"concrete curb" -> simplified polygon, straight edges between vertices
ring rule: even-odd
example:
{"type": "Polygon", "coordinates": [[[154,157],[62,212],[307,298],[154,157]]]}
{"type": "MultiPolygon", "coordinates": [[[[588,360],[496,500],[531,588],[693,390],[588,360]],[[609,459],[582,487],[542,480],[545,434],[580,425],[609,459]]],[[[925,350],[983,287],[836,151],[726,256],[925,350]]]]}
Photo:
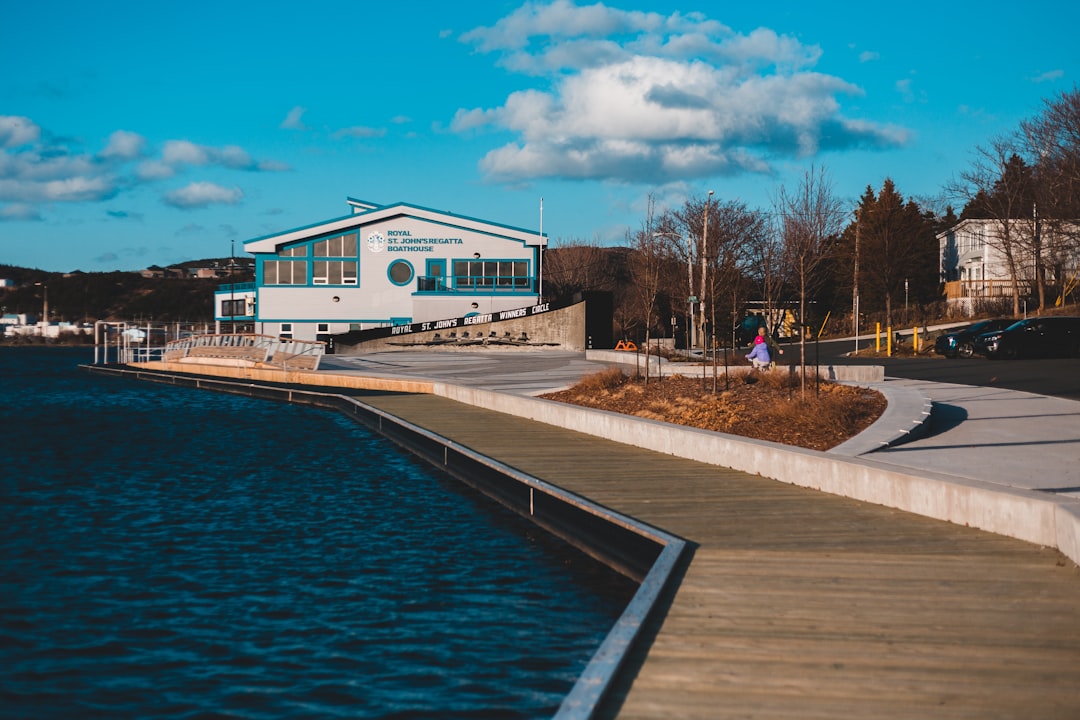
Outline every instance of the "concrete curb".
{"type": "Polygon", "coordinates": [[[932,410],[932,402],[929,397],[917,389],[891,385],[887,383],[847,383],[877,390],[884,395],[888,403],[885,412],[868,428],[854,437],[827,451],[831,454],[855,457],[888,447],[898,445],[926,434],[932,410]]]}

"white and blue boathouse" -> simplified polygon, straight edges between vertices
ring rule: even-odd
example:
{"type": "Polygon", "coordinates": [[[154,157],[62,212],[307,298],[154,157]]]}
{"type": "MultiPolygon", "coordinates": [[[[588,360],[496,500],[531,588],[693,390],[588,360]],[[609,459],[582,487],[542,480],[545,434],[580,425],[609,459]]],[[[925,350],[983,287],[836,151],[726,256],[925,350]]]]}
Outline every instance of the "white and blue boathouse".
{"type": "Polygon", "coordinates": [[[222,324],[243,325],[257,333],[301,340],[323,340],[347,332],[507,311],[539,303],[541,289],[542,251],[548,241],[542,233],[404,203],[380,205],[348,197],[351,215],[243,242],[245,251],[254,256],[255,282],[223,286],[215,292],[215,318],[220,329],[222,324]]]}

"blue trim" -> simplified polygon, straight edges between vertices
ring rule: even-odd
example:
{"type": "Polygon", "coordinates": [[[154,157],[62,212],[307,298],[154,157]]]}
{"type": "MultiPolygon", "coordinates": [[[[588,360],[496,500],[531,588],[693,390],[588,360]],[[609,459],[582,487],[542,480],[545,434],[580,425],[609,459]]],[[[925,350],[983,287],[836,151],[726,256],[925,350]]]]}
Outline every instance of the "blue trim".
{"type": "MultiPolygon", "coordinates": [[[[497,228],[502,228],[547,239],[547,235],[530,229],[504,224],[466,215],[459,215],[451,212],[400,202],[389,205],[380,205],[376,208],[360,213],[352,213],[262,236],[243,241],[244,245],[311,229],[352,218],[356,220],[356,229],[373,222],[366,216],[372,212],[398,208],[402,209],[399,215],[409,216],[408,210],[419,210],[433,213],[450,218],[457,218],[497,228]]],[[[455,226],[450,222],[425,219],[423,221],[449,226],[455,226]]],[[[347,228],[328,231],[324,235],[332,235],[348,232],[347,228]]],[[[471,231],[499,237],[504,237],[495,232],[487,232],[480,230],[471,231]]],[[[514,241],[524,245],[524,242],[510,238],[503,238],[509,241],[514,241]]],[[[384,218],[382,223],[393,218],[384,218]]]]}

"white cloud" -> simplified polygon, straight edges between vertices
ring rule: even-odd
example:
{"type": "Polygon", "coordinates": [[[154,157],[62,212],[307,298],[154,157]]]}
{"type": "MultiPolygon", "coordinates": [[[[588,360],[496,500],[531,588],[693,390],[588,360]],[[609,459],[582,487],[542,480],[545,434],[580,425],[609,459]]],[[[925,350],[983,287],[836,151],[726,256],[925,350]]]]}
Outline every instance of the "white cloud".
{"type": "Polygon", "coordinates": [[[149,160],[139,164],[135,170],[136,177],[140,180],[147,181],[166,179],[176,175],[176,167],[160,160],[149,160]]]}
{"type": "MultiPolygon", "coordinates": [[[[171,140],[164,143],[157,157],[148,152],[146,138],[135,132],[120,129],[111,133],[102,151],[95,155],[44,139],[52,136],[26,117],[0,116],[0,202],[6,217],[34,219],[40,211],[38,204],[97,202],[111,199],[123,191],[176,176],[188,168],[214,166],[226,169],[253,172],[278,172],[290,169],[284,162],[255,160],[248,151],[237,145],[215,147],[199,145],[186,140],[171,140]]],[[[206,183],[195,183],[166,197],[165,202],[180,207],[197,207],[211,203],[236,203],[244,196],[239,189],[228,189],[206,183]]]]}
{"type": "Polygon", "coordinates": [[[1033,78],[1032,81],[1036,83],[1050,82],[1062,78],[1064,75],[1064,71],[1060,69],[1045,72],[1033,78]]]}
{"type": "Polygon", "coordinates": [[[214,165],[236,170],[277,172],[287,170],[288,165],[275,161],[255,161],[248,152],[239,146],[231,145],[218,148],[196,144],[186,140],[170,140],[163,145],[161,163],[175,170],[184,165],[201,166],[214,165]]]}
{"type": "Polygon", "coordinates": [[[106,147],[101,154],[101,158],[109,160],[128,160],[137,158],[142,155],[145,145],[145,139],[137,133],[121,130],[113,132],[106,147]]]}
{"type": "Polygon", "coordinates": [[[859,61],[862,63],[871,62],[880,59],[880,53],[873,51],[862,51],[859,55],[859,61]]]}
{"type": "Polygon", "coordinates": [[[376,128],[361,126],[355,126],[353,127],[343,128],[334,132],[332,136],[336,139],[347,138],[371,138],[382,137],[386,135],[386,130],[383,128],[376,128]]]}
{"type": "Polygon", "coordinates": [[[42,220],[40,213],[31,205],[20,203],[7,204],[9,205],[0,206],[0,221],[38,221],[42,220]]]}
{"type": "Polygon", "coordinates": [[[185,140],[170,140],[164,144],[161,159],[163,163],[173,166],[184,164],[200,166],[207,165],[210,161],[208,149],[185,140]]]}
{"type": "Polygon", "coordinates": [[[0,116],[0,147],[9,148],[17,147],[37,142],[40,136],[40,128],[28,118],[19,116],[0,116]]]}
{"type": "Polygon", "coordinates": [[[310,129],[303,123],[302,117],[307,109],[301,106],[295,106],[289,111],[284,119],[280,124],[280,128],[285,129],[300,130],[302,131],[310,129]]]}
{"type": "Polygon", "coordinates": [[[912,80],[909,78],[899,80],[895,83],[895,87],[898,93],[900,93],[906,103],[914,102],[914,94],[912,90],[912,80]]]}
{"type": "Polygon", "coordinates": [[[909,137],[902,128],[842,116],[839,97],[862,94],[858,87],[842,79],[813,71],[822,49],[762,27],[744,35],[700,14],[626,12],[599,4],[579,6],[565,0],[542,4],[528,2],[490,27],[475,28],[460,37],[482,52],[498,53],[501,65],[522,73],[548,77],[543,87],[512,92],[499,107],[458,109],[450,127],[458,133],[490,128],[515,134],[517,139],[489,152],[480,166],[494,180],[517,181],[539,177],[587,178],[656,183],[713,175],[771,171],[771,163],[785,157],[809,157],[823,149],[886,148],[904,144],[909,137]]]}
{"type": "Polygon", "coordinates": [[[182,209],[194,209],[206,207],[213,204],[235,205],[243,199],[243,192],[238,188],[227,188],[217,184],[203,181],[205,182],[194,182],[182,188],[167,193],[163,199],[166,204],[182,209]]]}

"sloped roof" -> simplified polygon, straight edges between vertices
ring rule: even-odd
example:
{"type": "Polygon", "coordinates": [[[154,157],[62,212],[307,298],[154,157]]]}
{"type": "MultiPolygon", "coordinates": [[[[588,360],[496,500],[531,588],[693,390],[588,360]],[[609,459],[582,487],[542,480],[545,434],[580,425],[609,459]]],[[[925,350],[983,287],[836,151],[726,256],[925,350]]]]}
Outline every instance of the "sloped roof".
{"type": "Polygon", "coordinates": [[[484,233],[521,242],[525,245],[547,245],[547,238],[538,232],[478,219],[445,211],[439,211],[402,202],[389,205],[382,205],[348,198],[348,202],[355,212],[349,215],[245,241],[244,250],[250,253],[273,253],[284,245],[316,237],[352,230],[398,217],[409,217],[476,232],[484,233]]]}

